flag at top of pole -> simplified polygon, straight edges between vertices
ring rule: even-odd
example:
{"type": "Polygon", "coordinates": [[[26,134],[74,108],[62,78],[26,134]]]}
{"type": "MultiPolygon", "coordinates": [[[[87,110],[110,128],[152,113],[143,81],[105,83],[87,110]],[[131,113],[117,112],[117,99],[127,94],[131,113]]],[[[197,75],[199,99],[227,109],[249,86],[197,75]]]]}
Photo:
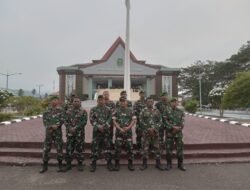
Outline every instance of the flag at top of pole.
{"type": "Polygon", "coordinates": [[[130,16],[129,12],[130,8],[130,0],[125,0],[126,8],[127,8],[126,25],[126,35],[125,52],[125,56],[124,73],[124,90],[126,90],[127,94],[127,99],[130,100],[130,96],[131,80],[130,75],[130,47],[129,42],[130,24],[130,16]]]}

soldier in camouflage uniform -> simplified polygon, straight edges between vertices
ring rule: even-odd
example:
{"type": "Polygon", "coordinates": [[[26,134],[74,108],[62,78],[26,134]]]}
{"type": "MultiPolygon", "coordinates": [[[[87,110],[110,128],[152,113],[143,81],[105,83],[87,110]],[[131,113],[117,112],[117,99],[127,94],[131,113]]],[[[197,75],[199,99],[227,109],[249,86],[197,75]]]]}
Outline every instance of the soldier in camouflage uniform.
{"type": "Polygon", "coordinates": [[[178,163],[178,168],[183,171],[187,171],[183,164],[183,135],[182,131],[184,126],[184,112],[181,110],[177,108],[177,99],[173,98],[170,103],[171,104],[170,109],[164,111],[163,117],[163,121],[167,132],[166,142],[165,140],[166,146],[166,157],[167,163],[166,170],[170,170],[172,167],[172,155],[174,143],[175,143],[176,147],[176,151],[178,163]]]}
{"type": "Polygon", "coordinates": [[[139,120],[139,117],[140,113],[146,106],[145,94],[144,91],[140,91],[139,95],[140,97],[141,98],[137,101],[135,103],[133,107],[134,113],[137,118],[136,129],[136,140],[137,150],[140,151],[141,147],[141,143],[142,131],[139,120]]]}
{"type": "Polygon", "coordinates": [[[142,153],[143,163],[141,169],[141,170],[145,170],[147,167],[147,163],[149,152],[149,145],[152,144],[155,150],[156,164],[156,168],[160,170],[163,170],[161,166],[160,160],[161,156],[161,149],[159,139],[159,129],[161,125],[162,121],[162,118],[160,112],[156,109],[153,108],[154,100],[150,98],[147,98],[147,107],[141,111],[140,116],[140,122],[142,129],[142,150],[141,155],[142,153]]]}
{"type": "Polygon", "coordinates": [[[93,133],[91,149],[92,152],[91,157],[92,161],[91,166],[91,172],[95,172],[96,168],[96,162],[99,158],[101,152],[102,152],[103,149],[105,153],[105,157],[107,161],[107,167],[109,171],[112,171],[112,157],[111,150],[110,129],[110,124],[112,117],[112,113],[110,109],[106,106],[105,107],[103,95],[99,95],[97,101],[97,106],[93,107],[90,112],[90,121],[93,127],[93,133]]]}
{"type": "MultiPolygon", "coordinates": [[[[120,92],[120,97],[122,97],[126,99],[127,99],[127,93],[125,90],[120,92]]],[[[128,100],[127,101],[127,107],[132,109],[132,102],[128,100]]],[[[119,106],[119,101],[117,101],[116,104],[116,108],[120,107],[119,106]]]]}
{"type": "Polygon", "coordinates": [[[127,107],[127,101],[125,98],[121,97],[119,100],[120,104],[119,102],[120,107],[116,109],[116,110],[112,118],[113,120],[114,126],[116,127],[115,140],[115,157],[114,155],[115,162],[115,166],[114,170],[119,172],[120,168],[120,157],[122,149],[122,146],[125,146],[127,152],[128,160],[128,168],[130,171],[134,171],[133,162],[134,157],[133,150],[132,131],[132,127],[135,125],[136,121],[136,116],[133,116],[132,110],[128,108],[127,107]]]}
{"type": "Polygon", "coordinates": [[[70,95],[70,97],[66,97],[66,102],[63,106],[63,107],[65,111],[65,113],[68,109],[72,108],[74,98],[76,97],[75,93],[72,92],[70,95]]]}
{"type": "Polygon", "coordinates": [[[58,165],[59,167],[58,172],[62,172],[63,149],[63,145],[62,132],[61,127],[63,123],[63,109],[59,106],[59,102],[58,97],[51,97],[50,101],[51,101],[49,106],[47,110],[43,113],[43,123],[45,127],[45,136],[43,152],[43,167],[41,168],[40,173],[45,173],[48,169],[49,153],[51,149],[52,143],[54,143],[57,151],[57,155],[58,165]]]}
{"type": "Polygon", "coordinates": [[[81,107],[81,102],[79,98],[75,97],[74,96],[72,107],[67,110],[66,113],[65,117],[66,135],[67,139],[66,148],[66,159],[67,163],[66,170],[67,171],[71,169],[71,163],[73,158],[73,154],[76,149],[76,156],[78,163],[78,171],[83,171],[83,165],[82,163],[84,159],[83,153],[84,149],[85,137],[85,126],[87,123],[87,112],[83,109],[81,107]]]}
{"type": "MultiPolygon", "coordinates": [[[[115,109],[115,107],[116,107],[114,102],[109,99],[109,91],[104,91],[103,93],[104,101],[105,105],[109,108],[110,108],[112,113],[114,113],[115,109]]],[[[112,120],[111,119],[110,128],[110,140],[112,144],[111,143],[112,150],[113,148],[113,137],[114,131],[113,133],[114,129],[112,120]]]]}
{"type": "MultiPolygon", "coordinates": [[[[155,104],[155,107],[159,110],[162,115],[166,109],[169,109],[170,105],[168,101],[168,96],[167,92],[164,92],[161,94],[160,101],[155,104]]],[[[160,130],[159,128],[160,143],[163,148],[164,144],[164,125],[161,125],[160,130]]]]}

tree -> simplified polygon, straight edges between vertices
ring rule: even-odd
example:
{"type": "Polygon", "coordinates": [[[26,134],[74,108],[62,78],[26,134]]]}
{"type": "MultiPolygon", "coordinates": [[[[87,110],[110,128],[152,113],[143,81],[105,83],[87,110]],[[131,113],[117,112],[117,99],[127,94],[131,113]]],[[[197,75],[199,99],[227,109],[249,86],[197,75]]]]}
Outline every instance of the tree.
{"type": "Polygon", "coordinates": [[[235,79],[229,86],[225,92],[223,99],[223,106],[226,108],[232,109],[239,108],[248,108],[250,105],[250,70],[249,72],[245,72],[239,73],[237,74],[235,79]]]}
{"type": "Polygon", "coordinates": [[[18,96],[23,96],[24,94],[24,93],[23,89],[19,89],[18,92],[18,96]]]}
{"type": "Polygon", "coordinates": [[[36,94],[36,89],[33,89],[32,91],[32,95],[35,96],[36,94]]]}
{"type": "Polygon", "coordinates": [[[222,83],[218,83],[209,93],[209,98],[211,101],[213,107],[218,108],[219,108],[220,112],[220,116],[222,117],[224,112],[223,105],[222,106],[222,101],[223,95],[227,86],[222,86],[222,83]]]}
{"type": "Polygon", "coordinates": [[[6,106],[7,102],[8,99],[13,96],[13,94],[8,92],[9,91],[4,90],[0,90],[0,108],[4,108],[2,107],[6,106]]]}

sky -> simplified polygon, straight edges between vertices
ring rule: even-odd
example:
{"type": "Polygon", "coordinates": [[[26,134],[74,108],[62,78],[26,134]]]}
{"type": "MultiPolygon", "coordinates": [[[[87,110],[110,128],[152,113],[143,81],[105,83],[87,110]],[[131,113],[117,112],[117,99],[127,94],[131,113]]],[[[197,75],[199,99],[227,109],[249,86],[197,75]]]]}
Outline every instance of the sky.
{"type": "MultiPolygon", "coordinates": [[[[100,59],[116,39],[120,36],[125,40],[125,33],[126,11],[125,0],[0,0],[0,74],[23,73],[19,75],[9,76],[9,88],[29,90],[37,89],[40,84],[41,93],[57,91],[59,87],[59,77],[56,70],[57,67],[90,62],[96,59],[100,59]]],[[[179,68],[188,66],[199,60],[210,60],[223,61],[236,53],[243,44],[250,40],[250,0],[131,0],[130,27],[130,44],[131,50],[138,59],[143,60],[150,64],[160,64],[169,67],[179,68]]],[[[6,88],[6,77],[0,75],[0,88],[6,88]]]]}

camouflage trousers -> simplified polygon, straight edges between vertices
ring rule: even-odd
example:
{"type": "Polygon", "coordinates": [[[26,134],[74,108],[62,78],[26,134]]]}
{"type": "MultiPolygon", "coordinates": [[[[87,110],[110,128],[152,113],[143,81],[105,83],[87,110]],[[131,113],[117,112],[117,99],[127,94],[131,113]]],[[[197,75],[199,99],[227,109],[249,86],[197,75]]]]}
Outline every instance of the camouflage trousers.
{"type": "Polygon", "coordinates": [[[139,124],[137,122],[136,127],[136,131],[135,129],[136,135],[136,141],[137,149],[140,150],[142,145],[141,146],[142,142],[141,144],[142,134],[142,129],[141,129],[139,124]]]}
{"type": "Polygon", "coordinates": [[[42,159],[43,157],[43,162],[48,162],[49,160],[49,154],[51,150],[52,144],[53,143],[54,143],[56,148],[57,154],[57,159],[58,161],[62,161],[63,159],[63,142],[61,128],[59,131],[59,129],[55,131],[52,131],[50,134],[48,130],[46,130],[46,136],[44,141],[43,150],[43,154],[42,159]]]}
{"type": "Polygon", "coordinates": [[[123,146],[124,146],[127,153],[128,160],[132,160],[134,159],[133,148],[133,144],[132,137],[128,137],[121,136],[117,137],[116,136],[115,145],[115,150],[114,159],[116,160],[120,160],[120,158],[123,146]]]}
{"type": "Polygon", "coordinates": [[[93,160],[98,160],[100,157],[100,155],[103,151],[106,160],[111,160],[112,158],[111,148],[111,144],[112,142],[110,138],[110,133],[104,134],[98,132],[97,134],[93,134],[93,138],[91,148],[91,157],[89,157],[93,160]]]}
{"type": "Polygon", "coordinates": [[[174,143],[176,146],[176,156],[178,160],[183,160],[183,148],[184,142],[183,144],[183,139],[182,135],[176,136],[171,135],[168,137],[167,138],[165,142],[166,144],[166,158],[167,160],[171,160],[172,159],[173,151],[174,143]]]}
{"type": "Polygon", "coordinates": [[[162,152],[159,139],[159,135],[157,133],[155,136],[151,136],[147,133],[143,133],[142,138],[142,145],[141,154],[143,159],[147,159],[149,158],[150,148],[151,146],[154,151],[155,157],[155,159],[160,159],[161,155],[161,150],[162,152]]]}
{"type": "Polygon", "coordinates": [[[66,151],[66,160],[67,162],[71,162],[73,159],[73,155],[75,150],[75,155],[78,162],[82,162],[84,159],[84,150],[85,138],[85,134],[83,133],[79,133],[79,134],[71,136],[67,136],[66,151]]]}

